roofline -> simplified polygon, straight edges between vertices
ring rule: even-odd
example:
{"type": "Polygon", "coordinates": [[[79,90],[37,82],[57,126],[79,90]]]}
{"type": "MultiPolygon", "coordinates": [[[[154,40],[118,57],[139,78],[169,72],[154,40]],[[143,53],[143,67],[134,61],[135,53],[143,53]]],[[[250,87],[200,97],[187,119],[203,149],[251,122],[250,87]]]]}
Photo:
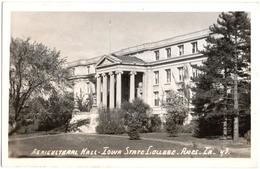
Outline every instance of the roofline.
{"type": "Polygon", "coordinates": [[[70,62],[68,62],[66,68],[68,68],[80,66],[84,66],[94,64],[96,64],[104,55],[100,56],[99,56],[87,59],[80,59],[70,62]]]}
{"type": "Polygon", "coordinates": [[[158,41],[147,43],[142,44],[119,50],[120,51],[113,52],[113,54],[121,56],[124,55],[141,52],[149,50],[153,50],[159,48],[167,46],[170,46],[174,44],[185,43],[183,42],[201,38],[206,37],[210,34],[210,30],[208,29],[203,29],[198,31],[176,36],[158,41]]]}
{"type": "MultiPolygon", "coordinates": [[[[161,47],[170,46],[174,44],[178,44],[183,43],[186,41],[189,41],[205,37],[209,36],[211,32],[208,28],[206,29],[204,29],[197,31],[189,33],[176,36],[158,41],[147,43],[142,44],[119,50],[119,51],[112,52],[110,55],[122,56],[130,54],[135,53],[141,52],[149,50],[154,50],[161,47]]],[[[92,64],[97,64],[100,60],[103,57],[107,55],[101,55],[103,56],[99,56],[88,59],[83,59],[77,60],[67,63],[67,66],[65,67],[69,68],[79,66],[84,66],[92,64]]]]}

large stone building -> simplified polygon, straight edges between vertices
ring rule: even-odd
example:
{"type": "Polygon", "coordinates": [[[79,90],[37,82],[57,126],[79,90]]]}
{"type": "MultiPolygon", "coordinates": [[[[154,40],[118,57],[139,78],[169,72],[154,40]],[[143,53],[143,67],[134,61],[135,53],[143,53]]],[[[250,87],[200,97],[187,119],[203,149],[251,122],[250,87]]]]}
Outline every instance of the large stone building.
{"type": "MultiPolygon", "coordinates": [[[[161,106],[161,100],[167,98],[167,92],[171,90],[182,91],[182,84],[186,82],[190,83],[193,76],[197,76],[198,72],[192,65],[200,65],[205,58],[200,52],[206,44],[205,38],[210,34],[209,30],[207,29],[155,42],[142,44],[137,46],[126,48],[110,54],[85,60],[81,60],[69,63],[68,67],[71,69],[73,75],[71,79],[74,83],[74,98],[81,96],[87,100],[90,93],[94,98],[94,106],[106,106],[110,108],[120,107],[123,101],[132,101],[133,99],[138,97],[144,100],[152,109],[154,114],[158,114],[162,118],[165,112],[161,106]]],[[[75,110],[77,110],[77,101],[75,101],[75,110]]]]}

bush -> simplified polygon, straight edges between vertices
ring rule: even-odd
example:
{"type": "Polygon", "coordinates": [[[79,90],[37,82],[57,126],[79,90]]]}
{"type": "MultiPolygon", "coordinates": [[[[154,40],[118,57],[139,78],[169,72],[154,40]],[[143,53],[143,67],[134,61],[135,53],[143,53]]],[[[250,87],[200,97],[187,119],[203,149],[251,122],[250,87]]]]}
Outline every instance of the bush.
{"type": "MultiPolygon", "coordinates": [[[[193,135],[197,137],[203,137],[222,136],[223,134],[223,116],[218,115],[220,116],[214,115],[216,116],[204,117],[205,116],[200,117],[194,121],[195,125],[194,126],[194,131],[193,135]]],[[[246,114],[241,114],[239,118],[239,133],[242,138],[250,128],[250,115],[246,114]]],[[[233,130],[233,118],[232,116],[228,118],[228,133],[231,137],[232,136],[233,130]]]]}
{"type": "Polygon", "coordinates": [[[251,142],[251,130],[249,130],[245,133],[244,137],[249,145],[251,142]]]}
{"type": "Polygon", "coordinates": [[[182,133],[192,133],[190,134],[194,133],[194,129],[196,126],[194,125],[196,125],[195,121],[192,121],[188,124],[180,126],[180,128],[179,132],[182,133]]]}
{"type": "Polygon", "coordinates": [[[161,131],[162,123],[161,119],[158,115],[154,115],[150,117],[150,121],[149,132],[157,132],[161,131]]]}
{"type": "Polygon", "coordinates": [[[178,133],[180,129],[180,126],[183,125],[184,121],[188,114],[188,104],[187,99],[185,99],[183,95],[179,93],[173,92],[175,91],[171,91],[168,93],[168,97],[167,100],[162,102],[163,103],[162,106],[166,109],[167,113],[166,120],[165,128],[166,130],[169,134],[169,136],[177,136],[178,133]]]}
{"type": "Polygon", "coordinates": [[[88,94],[83,94],[81,91],[78,97],[77,95],[78,108],[80,111],[81,112],[90,112],[91,109],[93,105],[93,95],[92,93],[88,94]]]}
{"type": "Polygon", "coordinates": [[[243,136],[251,129],[251,115],[249,114],[241,113],[239,119],[239,130],[240,136],[244,137],[243,136]]]}
{"type": "Polygon", "coordinates": [[[217,136],[221,136],[222,134],[223,125],[222,122],[222,118],[218,117],[211,117],[215,119],[213,120],[210,118],[200,117],[194,121],[195,127],[194,126],[194,131],[193,135],[197,137],[206,137],[217,136]]]}
{"type": "Polygon", "coordinates": [[[114,109],[110,110],[105,108],[102,108],[98,110],[99,114],[98,122],[98,126],[96,128],[97,133],[102,134],[123,134],[125,131],[124,120],[124,116],[123,112],[119,109],[114,109]]]}
{"type": "Polygon", "coordinates": [[[56,128],[61,132],[66,132],[67,130],[68,124],[71,118],[71,116],[73,108],[73,97],[72,95],[68,93],[62,94],[58,94],[57,92],[53,91],[49,99],[47,100],[40,96],[32,98],[28,101],[26,107],[24,108],[19,120],[19,128],[16,132],[20,134],[24,134],[33,133],[37,131],[47,131],[52,130],[56,128]]]}
{"type": "Polygon", "coordinates": [[[59,94],[56,92],[54,90],[48,101],[47,110],[47,112],[43,112],[43,113],[39,115],[39,126],[38,130],[43,131],[47,131],[56,128],[64,129],[60,132],[66,132],[68,128],[69,124],[69,122],[72,116],[73,106],[74,106],[73,99],[73,95],[68,93],[63,94],[59,94]]]}
{"type": "Polygon", "coordinates": [[[130,140],[139,140],[140,138],[140,133],[139,135],[140,131],[141,123],[137,121],[136,120],[134,117],[130,119],[128,119],[129,121],[128,120],[127,133],[128,135],[130,140]]]}
{"type": "Polygon", "coordinates": [[[178,135],[177,134],[179,133],[179,126],[176,122],[174,115],[170,114],[168,114],[166,119],[165,128],[170,137],[174,137],[178,135]]]}
{"type": "Polygon", "coordinates": [[[150,109],[149,105],[144,103],[141,99],[137,98],[131,103],[127,102],[124,102],[122,105],[122,109],[125,115],[125,123],[127,127],[127,131],[130,138],[131,139],[140,139],[139,133],[142,132],[148,132],[149,118],[148,114],[150,109]]]}
{"type": "Polygon", "coordinates": [[[22,112],[21,117],[20,115],[21,119],[19,121],[19,128],[16,132],[16,133],[21,134],[26,134],[35,132],[39,129],[40,117],[48,112],[48,101],[43,99],[42,97],[36,97],[30,100],[29,100],[27,105],[22,112]]]}

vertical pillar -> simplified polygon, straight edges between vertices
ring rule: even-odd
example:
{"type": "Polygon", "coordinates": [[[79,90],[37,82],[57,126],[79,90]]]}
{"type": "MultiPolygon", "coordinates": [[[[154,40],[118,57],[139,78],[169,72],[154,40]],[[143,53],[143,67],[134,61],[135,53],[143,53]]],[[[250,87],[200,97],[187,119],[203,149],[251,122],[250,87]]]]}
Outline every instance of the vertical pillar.
{"type": "Polygon", "coordinates": [[[146,74],[144,71],[142,78],[143,85],[142,86],[142,98],[145,103],[146,101],[146,81],[147,83],[146,78],[146,74]]]}
{"type": "Polygon", "coordinates": [[[109,108],[114,108],[115,102],[114,97],[115,99],[115,89],[114,91],[115,87],[114,84],[115,86],[115,82],[114,73],[112,72],[109,73],[110,77],[110,91],[109,98],[110,96],[109,101],[109,108]]]}
{"type": "Polygon", "coordinates": [[[73,83],[74,98],[74,107],[73,112],[76,113],[80,111],[79,109],[78,102],[78,100],[77,91],[76,86],[77,88],[76,83],[78,83],[78,80],[74,80],[73,83]]]}
{"type": "Polygon", "coordinates": [[[117,74],[116,76],[117,80],[115,81],[117,81],[116,88],[116,103],[119,108],[121,107],[121,103],[122,93],[121,94],[122,90],[121,92],[122,86],[122,79],[121,81],[123,72],[121,71],[117,71],[116,74],[117,74]]]}
{"type": "Polygon", "coordinates": [[[97,105],[98,107],[101,103],[101,79],[100,74],[97,74],[96,79],[97,77],[97,88],[96,93],[97,101],[97,105]]]}
{"type": "Polygon", "coordinates": [[[103,95],[102,102],[103,106],[107,107],[107,77],[106,73],[104,73],[102,74],[103,78],[103,95]]]}
{"type": "Polygon", "coordinates": [[[132,102],[134,100],[135,96],[135,78],[136,72],[135,71],[131,71],[130,74],[130,91],[129,102],[132,102]]]}

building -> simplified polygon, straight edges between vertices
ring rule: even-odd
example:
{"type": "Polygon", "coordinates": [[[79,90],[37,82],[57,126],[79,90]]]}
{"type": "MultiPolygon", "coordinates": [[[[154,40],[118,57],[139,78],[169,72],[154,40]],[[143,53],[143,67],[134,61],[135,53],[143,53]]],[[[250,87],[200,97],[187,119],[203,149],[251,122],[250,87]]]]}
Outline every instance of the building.
{"type": "MultiPolygon", "coordinates": [[[[169,90],[181,91],[183,82],[192,83],[190,78],[198,75],[198,70],[192,67],[192,65],[200,65],[205,58],[200,52],[206,44],[205,38],[210,35],[208,29],[174,37],[156,42],[148,43],[120,50],[110,54],[85,60],[81,60],[69,63],[68,66],[72,73],[71,79],[74,83],[74,97],[76,98],[80,96],[88,98],[89,94],[91,94],[95,97],[94,106],[105,106],[111,108],[120,107],[123,101],[131,101],[137,97],[141,98],[152,107],[153,113],[163,117],[165,110],[160,106],[161,102],[161,99],[165,99],[169,90]]],[[[77,102],[75,102],[75,111],[77,108],[77,102]]]]}

